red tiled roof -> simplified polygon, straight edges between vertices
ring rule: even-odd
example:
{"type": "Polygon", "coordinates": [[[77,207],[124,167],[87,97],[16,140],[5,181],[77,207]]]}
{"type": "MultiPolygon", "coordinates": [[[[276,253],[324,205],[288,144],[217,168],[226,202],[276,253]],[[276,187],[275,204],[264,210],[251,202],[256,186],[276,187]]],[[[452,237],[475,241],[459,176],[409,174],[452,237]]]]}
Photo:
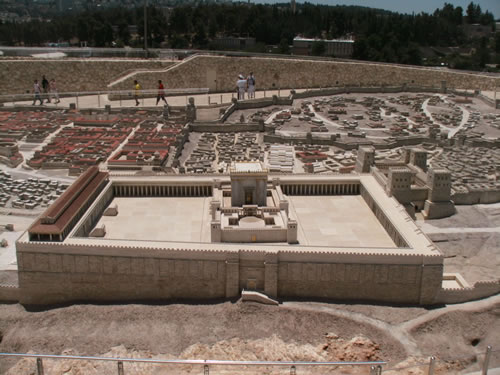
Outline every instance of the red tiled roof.
{"type": "Polygon", "coordinates": [[[92,194],[98,189],[102,182],[108,178],[108,172],[99,172],[97,167],[91,167],[78,178],[47,210],[29,229],[29,234],[61,234],[74,216],[87,201],[92,194]],[[50,224],[43,223],[44,218],[49,220],[50,224]]]}

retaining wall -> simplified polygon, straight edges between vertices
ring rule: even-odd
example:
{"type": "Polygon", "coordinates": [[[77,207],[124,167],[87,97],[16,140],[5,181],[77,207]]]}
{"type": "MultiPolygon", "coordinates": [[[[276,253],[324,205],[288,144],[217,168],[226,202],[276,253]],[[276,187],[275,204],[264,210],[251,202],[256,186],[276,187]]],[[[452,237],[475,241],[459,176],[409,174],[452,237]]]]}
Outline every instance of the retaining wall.
{"type": "Polygon", "coordinates": [[[213,92],[228,91],[235,91],[237,76],[252,71],[256,75],[258,89],[299,88],[311,88],[345,86],[386,86],[409,85],[426,86],[438,91],[442,90],[442,82],[446,80],[446,86],[452,88],[487,90],[493,90],[496,84],[500,83],[500,78],[476,73],[420,67],[349,61],[316,61],[295,59],[255,57],[231,57],[199,55],[160,76],[156,73],[139,73],[135,76],[117,85],[113,89],[129,89],[134,79],[138,79],[145,87],[154,87],[158,79],[164,79],[169,88],[209,87],[213,92]]]}
{"type": "Polygon", "coordinates": [[[83,300],[149,300],[179,298],[188,299],[236,298],[243,288],[248,289],[249,285],[273,297],[288,298],[306,297],[422,304],[433,303],[437,291],[436,284],[442,281],[442,264],[433,264],[433,258],[429,257],[430,264],[422,265],[423,258],[403,255],[340,254],[276,252],[271,249],[260,251],[201,251],[135,248],[73,246],[38,243],[36,248],[27,244],[18,244],[19,283],[21,290],[20,303],[35,303],[39,304],[83,300]],[[330,257],[339,258],[336,262],[330,257]]]}
{"type": "MultiPolygon", "coordinates": [[[[132,59],[78,59],[44,60],[37,59],[7,60],[1,59],[0,64],[0,94],[22,94],[28,92],[33,93],[33,80],[37,78],[41,85],[42,75],[46,75],[48,80],[55,78],[59,92],[110,90],[106,87],[109,82],[129,72],[138,69],[159,69],[166,68],[174,64],[172,61],[156,60],[132,59]]],[[[133,90],[132,82],[130,86],[124,86],[128,90],[133,90]]],[[[152,89],[157,87],[156,81],[155,84],[147,87],[152,89]]]]}

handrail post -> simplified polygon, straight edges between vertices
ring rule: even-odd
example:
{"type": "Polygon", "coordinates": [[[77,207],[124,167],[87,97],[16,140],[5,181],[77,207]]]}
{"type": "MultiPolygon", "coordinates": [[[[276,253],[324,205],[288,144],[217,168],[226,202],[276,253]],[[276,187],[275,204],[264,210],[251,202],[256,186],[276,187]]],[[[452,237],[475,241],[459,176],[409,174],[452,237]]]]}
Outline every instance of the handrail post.
{"type": "Polygon", "coordinates": [[[493,346],[488,345],[487,348],[485,356],[484,362],[483,362],[482,375],[487,375],[488,371],[489,363],[491,357],[492,347],[493,346]]]}
{"type": "Polygon", "coordinates": [[[78,92],[76,92],[76,108],[79,109],[79,105],[78,92]]]}
{"type": "Polygon", "coordinates": [[[41,358],[37,358],[36,362],[37,366],[37,375],[44,375],[43,362],[41,358]]]}
{"type": "Polygon", "coordinates": [[[123,363],[122,361],[118,361],[117,365],[118,367],[118,375],[124,375],[124,370],[123,363]]]}
{"type": "Polygon", "coordinates": [[[430,359],[428,373],[428,375],[434,375],[435,363],[435,357],[433,356],[431,356],[430,359]]]}

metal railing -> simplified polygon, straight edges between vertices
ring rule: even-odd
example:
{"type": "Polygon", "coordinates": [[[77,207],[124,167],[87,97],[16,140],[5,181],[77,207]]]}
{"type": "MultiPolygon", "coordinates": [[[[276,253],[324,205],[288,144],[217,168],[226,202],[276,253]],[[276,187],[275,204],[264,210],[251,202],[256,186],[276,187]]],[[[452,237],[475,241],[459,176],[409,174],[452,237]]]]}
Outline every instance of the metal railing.
{"type": "Polygon", "coordinates": [[[36,359],[36,375],[45,375],[43,361],[43,359],[66,360],[98,361],[113,362],[117,363],[117,375],[125,375],[125,370],[124,363],[144,363],[166,365],[191,365],[200,366],[203,370],[203,375],[209,375],[210,370],[210,366],[249,366],[272,367],[278,367],[289,368],[290,375],[295,375],[298,367],[312,367],[321,366],[325,367],[354,366],[361,366],[365,367],[370,366],[370,374],[377,375],[378,371],[388,362],[382,361],[350,362],[308,362],[286,361],[242,361],[220,360],[191,360],[175,359],[169,360],[142,358],[125,358],[84,356],[62,355],[29,354],[23,353],[0,353],[0,357],[32,358],[36,359]]]}
{"type": "MultiPolygon", "coordinates": [[[[118,375],[126,375],[125,363],[141,363],[173,366],[178,365],[184,365],[199,366],[204,375],[209,375],[210,369],[216,366],[253,367],[280,367],[284,369],[292,375],[296,375],[298,368],[316,367],[320,366],[325,367],[369,367],[369,375],[381,375],[385,372],[398,373],[409,369],[422,368],[427,368],[427,375],[434,375],[439,361],[436,357],[430,357],[428,362],[421,362],[402,367],[395,366],[387,368],[388,363],[384,361],[317,362],[311,361],[243,361],[221,360],[172,359],[130,358],[86,356],[62,355],[31,354],[23,353],[0,353],[0,358],[31,358],[36,359],[36,375],[45,375],[43,359],[58,360],[68,360],[91,361],[116,362],[116,370],[118,375]]],[[[493,351],[491,346],[487,346],[486,352],[480,355],[485,357],[481,364],[478,360],[479,370],[480,375],[487,375],[490,368],[492,355],[494,353],[500,353],[500,350],[493,351]]],[[[500,366],[499,363],[494,366],[500,366]]]]}
{"type": "MultiPolygon", "coordinates": [[[[55,98],[64,99],[60,104],[55,104],[45,108],[60,108],[69,104],[74,104],[76,109],[83,108],[104,108],[105,104],[119,103],[119,107],[122,107],[123,102],[134,102],[136,98],[140,101],[141,105],[145,106],[145,100],[149,99],[154,101],[158,94],[158,89],[142,89],[137,92],[134,90],[113,90],[91,91],[57,92],[57,97],[55,93],[41,93],[39,96],[43,103],[50,99],[52,102],[55,98]],[[82,106],[82,101],[84,101],[90,106],[86,107],[82,106]],[[73,99],[69,103],[68,99],[73,99]]],[[[182,105],[187,105],[189,96],[198,97],[196,105],[213,105],[228,104],[232,102],[232,99],[237,97],[236,91],[232,92],[226,92],[210,93],[209,88],[187,88],[183,89],[165,89],[164,92],[165,97],[176,97],[181,98],[182,105]]],[[[31,105],[31,102],[35,102],[35,97],[33,93],[25,93],[21,94],[6,94],[0,95],[0,103],[9,103],[16,107],[16,104],[31,105]]],[[[265,89],[256,91],[255,96],[259,99],[269,97],[275,94],[279,96],[290,94],[290,89],[277,89],[265,89]]]]}
{"type": "MultiPolygon", "coordinates": [[[[142,89],[137,92],[134,90],[113,90],[91,91],[54,92],[44,93],[40,93],[39,97],[44,101],[48,99],[53,100],[56,98],[75,98],[77,107],[78,107],[78,100],[83,97],[96,96],[98,101],[98,105],[100,108],[100,96],[105,95],[111,98],[108,100],[134,100],[135,96],[137,95],[139,99],[154,98],[158,95],[158,89],[142,89]]],[[[167,89],[163,90],[166,97],[173,96],[183,96],[192,95],[209,94],[209,88],[184,88],[182,89],[167,89]]],[[[34,93],[24,93],[20,94],[8,94],[0,95],[0,103],[11,103],[15,104],[21,102],[35,101],[35,97],[34,93]]]]}

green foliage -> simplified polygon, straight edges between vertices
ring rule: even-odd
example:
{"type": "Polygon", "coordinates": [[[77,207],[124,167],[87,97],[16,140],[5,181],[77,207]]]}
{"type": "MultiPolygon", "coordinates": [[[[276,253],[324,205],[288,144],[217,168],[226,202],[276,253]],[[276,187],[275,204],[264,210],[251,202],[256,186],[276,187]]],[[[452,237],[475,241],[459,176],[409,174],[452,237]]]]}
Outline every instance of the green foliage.
{"type": "Polygon", "coordinates": [[[498,54],[500,54],[500,32],[497,32],[495,35],[494,44],[495,52],[498,54]]]}
{"type": "MultiPolygon", "coordinates": [[[[244,2],[223,3],[207,2],[186,3],[179,0],[169,12],[168,18],[164,10],[151,5],[148,9],[148,46],[159,47],[165,42],[172,48],[212,48],[211,40],[219,36],[255,37],[256,44],[251,51],[268,52],[266,46],[275,45],[280,53],[290,53],[289,47],[297,35],[319,39],[341,38],[352,34],[355,38],[353,57],[357,59],[422,65],[422,49],[430,47],[474,47],[477,53],[469,58],[451,58],[452,62],[458,66],[474,66],[478,69],[497,56],[491,54],[487,47],[481,47],[480,40],[467,40],[464,31],[464,23],[477,23],[494,26],[492,13],[482,11],[480,6],[471,2],[465,9],[446,2],[441,9],[436,9],[432,14],[424,13],[406,15],[366,7],[317,5],[309,3],[297,3],[297,11],[293,14],[288,3],[276,4],[256,4],[244,2]]],[[[86,11],[79,13],[58,14],[48,22],[36,19],[25,23],[0,23],[0,41],[9,45],[42,45],[49,42],[68,42],[75,39],[87,42],[89,46],[131,45],[140,47],[144,45],[144,10],[141,6],[135,9],[121,8],[105,8],[98,11],[89,7],[86,11]],[[136,26],[137,35],[130,35],[130,25],[136,26]]],[[[313,45],[313,55],[324,55],[327,49],[323,43],[318,42],[313,45]]],[[[498,33],[489,48],[500,54],[500,43],[498,33]]],[[[435,59],[439,63],[448,58],[443,56],[435,59]]],[[[427,56],[427,62],[432,61],[432,56],[427,56]]]]}

